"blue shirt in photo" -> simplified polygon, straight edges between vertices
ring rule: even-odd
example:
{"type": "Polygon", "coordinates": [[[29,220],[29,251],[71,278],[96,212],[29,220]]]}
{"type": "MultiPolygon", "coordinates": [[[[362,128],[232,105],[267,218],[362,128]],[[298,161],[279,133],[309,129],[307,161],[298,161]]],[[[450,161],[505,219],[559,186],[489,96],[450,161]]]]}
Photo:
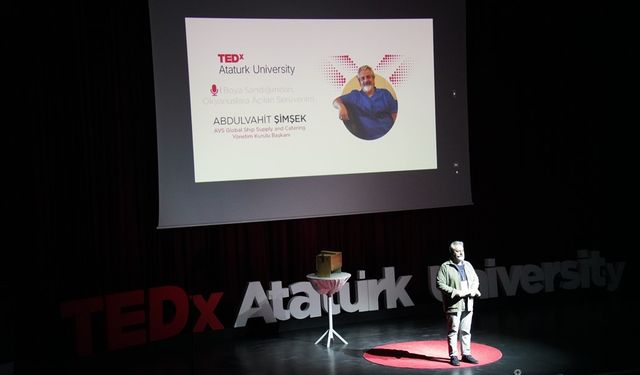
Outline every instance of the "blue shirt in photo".
{"type": "Polygon", "coordinates": [[[352,133],[361,139],[370,140],[378,139],[387,133],[393,125],[394,121],[391,115],[393,113],[397,113],[398,107],[397,101],[388,90],[381,88],[376,88],[373,95],[370,97],[360,90],[354,90],[349,93],[342,96],[341,100],[348,110],[349,120],[344,123],[352,133]]]}

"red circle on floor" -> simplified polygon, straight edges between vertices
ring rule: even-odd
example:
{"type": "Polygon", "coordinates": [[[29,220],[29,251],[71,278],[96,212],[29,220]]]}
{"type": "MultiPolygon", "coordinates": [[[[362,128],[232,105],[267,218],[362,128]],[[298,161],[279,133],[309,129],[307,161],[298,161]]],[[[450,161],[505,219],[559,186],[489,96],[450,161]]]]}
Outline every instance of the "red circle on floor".
{"type": "MultiPolygon", "coordinates": [[[[371,349],[365,352],[363,356],[368,361],[385,366],[402,368],[425,369],[457,368],[451,365],[448,353],[448,345],[446,340],[433,340],[431,341],[416,341],[384,344],[371,349]]],[[[460,361],[460,368],[480,366],[498,361],[502,356],[501,351],[496,348],[487,345],[471,342],[471,349],[472,355],[480,362],[477,364],[473,364],[460,361]]]]}

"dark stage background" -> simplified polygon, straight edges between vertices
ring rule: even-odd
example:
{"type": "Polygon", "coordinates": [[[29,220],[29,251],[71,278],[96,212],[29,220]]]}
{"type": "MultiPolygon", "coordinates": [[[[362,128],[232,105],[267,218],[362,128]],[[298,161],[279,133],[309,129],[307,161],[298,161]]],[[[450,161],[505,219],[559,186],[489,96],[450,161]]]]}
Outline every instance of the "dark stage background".
{"type": "MultiPolygon", "coordinates": [[[[414,275],[407,289],[416,304],[439,313],[439,303],[427,294],[427,267],[446,260],[448,244],[456,238],[465,241],[468,259],[481,269],[483,258],[496,258],[499,266],[576,259],[577,249],[597,251],[609,261],[629,261],[619,293],[635,293],[632,257],[635,248],[633,221],[622,214],[634,215],[635,190],[631,184],[635,169],[631,132],[638,119],[626,115],[636,88],[631,84],[632,61],[630,11],[615,5],[529,1],[516,2],[470,1],[467,5],[469,131],[473,206],[203,227],[156,230],[158,201],[154,95],[148,8],[144,1],[75,4],[58,3],[26,9],[10,8],[12,30],[8,35],[15,70],[4,71],[18,86],[9,113],[18,113],[4,125],[19,132],[10,132],[5,165],[10,165],[4,180],[13,195],[4,197],[10,209],[1,271],[2,305],[2,361],[50,362],[74,356],[73,321],[60,317],[60,302],[167,285],[178,285],[190,294],[225,293],[215,313],[226,327],[222,332],[205,331],[205,335],[229,335],[247,283],[259,280],[266,289],[270,281],[281,280],[286,287],[314,270],[314,256],[322,249],[343,250],[345,271],[367,270],[367,278],[380,278],[382,266],[396,266],[396,275],[414,275]]],[[[410,13],[420,2],[394,1],[410,13]]],[[[323,4],[290,3],[292,8],[314,6],[322,13],[323,4]]],[[[352,4],[344,16],[358,16],[356,4],[352,4]]]]}

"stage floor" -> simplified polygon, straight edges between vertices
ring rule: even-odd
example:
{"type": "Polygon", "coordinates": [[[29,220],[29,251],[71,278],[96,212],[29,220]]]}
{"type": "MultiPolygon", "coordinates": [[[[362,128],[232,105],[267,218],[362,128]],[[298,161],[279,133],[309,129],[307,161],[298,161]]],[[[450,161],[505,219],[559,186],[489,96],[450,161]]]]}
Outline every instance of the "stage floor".
{"type": "Polygon", "coordinates": [[[16,374],[36,372],[75,374],[235,374],[372,375],[415,374],[419,373],[469,375],[476,374],[563,374],[623,374],[640,373],[640,363],[622,342],[638,331],[637,327],[630,327],[624,320],[632,317],[615,295],[602,294],[597,296],[564,297],[560,295],[530,296],[520,299],[484,300],[478,304],[474,316],[472,341],[498,349],[503,356],[495,362],[471,368],[451,368],[428,370],[389,367],[373,363],[362,357],[365,352],[383,344],[445,339],[444,320],[437,311],[421,311],[416,307],[409,316],[397,315],[391,318],[363,321],[343,320],[339,314],[334,321],[335,329],[349,342],[346,346],[338,339],[327,349],[325,340],[318,344],[313,344],[327,328],[320,322],[326,322],[326,316],[318,318],[316,326],[299,329],[287,329],[284,325],[273,331],[245,337],[221,339],[214,334],[175,338],[143,347],[97,355],[89,358],[56,360],[36,365],[37,360],[15,364],[16,374]]]}

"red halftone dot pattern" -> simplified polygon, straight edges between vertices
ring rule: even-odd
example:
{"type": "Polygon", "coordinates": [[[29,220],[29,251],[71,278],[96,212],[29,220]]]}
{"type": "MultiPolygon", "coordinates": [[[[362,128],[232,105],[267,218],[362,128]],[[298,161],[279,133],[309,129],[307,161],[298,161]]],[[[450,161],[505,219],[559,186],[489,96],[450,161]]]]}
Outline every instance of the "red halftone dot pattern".
{"type": "Polygon", "coordinates": [[[350,56],[346,55],[338,55],[336,56],[332,56],[333,61],[339,66],[343,68],[347,71],[356,74],[358,69],[358,65],[356,65],[353,61],[350,56]]]}
{"type": "Polygon", "coordinates": [[[346,81],[346,79],[332,64],[328,62],[324,62],[321,66],[322,72],[323,75],[330,85],[339,88],[343,87],[346,81]]]}
{"type": "Polygon", "coordinates": [[[381,71],[387,71],[393,64],[393,66],[397,65],[397,61],[401,59],[402,57],[401,55],[389,54],[385,54],[383,58],[381,60],[377,65],[375,69],[376,71],[380,70],[381,71]]]}
{"type": "Polygon", "coordinates": [[[389,80],[394,86],[399,85],[406,81],[412,69],[412,65],[410,61],[405,60],[398,66],[394,72],[390,75],[389,80]]]}
{"type": "MultiPolygon", "coordinates": [[[[352,59],[349,55],[337,55],[329,57],[327,61],[323,62],[321,67],[323,75],[330,85],[340,88],[343,87],[347,80],[345,76],[356,75],[359,67],[352,59]]],[[[382,76],[389,77],[389,82],[394,86],[400,85],[407,80],[412,70],[413,65],[411,61],[402,55],[396,54],[385,54],[375,67],[374,71],[380,71],[382,76]]]]}

